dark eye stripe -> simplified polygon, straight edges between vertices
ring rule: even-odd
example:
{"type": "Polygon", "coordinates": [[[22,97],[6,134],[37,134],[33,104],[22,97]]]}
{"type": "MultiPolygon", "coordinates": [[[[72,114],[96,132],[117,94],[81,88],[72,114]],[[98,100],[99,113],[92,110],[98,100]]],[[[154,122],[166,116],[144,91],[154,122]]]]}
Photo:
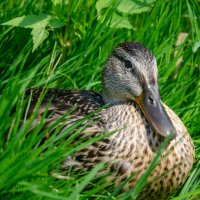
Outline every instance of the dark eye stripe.
{"type": "Polygon", "coordinates": [[[132,64],[130,60],[129,60],[124,59],[124,57],[120,56],[115,53],[113,55],[123,62],[125,63],[125,67],[128,68],[132,68],[132,64]]]}

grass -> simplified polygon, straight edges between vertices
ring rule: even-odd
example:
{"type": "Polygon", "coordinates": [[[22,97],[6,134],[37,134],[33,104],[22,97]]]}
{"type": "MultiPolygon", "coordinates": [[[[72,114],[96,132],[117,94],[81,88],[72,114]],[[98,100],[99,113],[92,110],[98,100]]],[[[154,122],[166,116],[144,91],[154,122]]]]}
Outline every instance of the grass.
{"type": "MultiPolygon", "coordinates": [[[[21,122],[22,116],[30,101],[23,98],[25,89],[31,87],[45,87],[71,89],[79,89],[101,91],[100,79],[102,68],[108,56],[116,45],[124,41],[137,41],[142,43],[150,49],[156,57],[159,68],[159,81],[162,100],[178,114],[188,129],[194,141],[196,150],[196,162],[188,179],[182,188],[172,195],[171,199],[197,199],[200,194],[200,141],[199,137],[200,131],[199,121],[200,117],[200,67],[199,63],[200,59],[199,49],[200,37],[200,10],[198,0],[174,1],[166,0],[150,1],[154,3],[147,5],[144,0],[128,11],[126,6],[130,1],[124,0],[120,7],[125,6],[125,10],[119,8],[119,1],[115,1],[107,7],[103,3],[108,2],[103,0],[95,2],[90,0],[72,1],[73,0],[31,1],[9,0],[0,2],[0,24],[21,16],[46,14],[57,20],[64,22],[64,26],[59,28],[45,27],[49,34],[47,38],[32,53],[33,47],[31,34],[32,28],[19,28],[11,26],[0,26],[0,165],[0,199],[86,199],[90,198],[101,199],[128,199],[131,197],[108,186],[104,179],[98,179],[94,176],[102,167],[101,163],[89,173],[75,173],[68,171],[63,174],[60,171],[60,166],[66,157],[79,149],[83,148],[94,140],[78,141],[74,144],[72,138],[64,142],[63,137],[70,134],[78,124],[72,126],[59,137],[55,136],[59,129],[55,124],[49,128],[55,132],[47,141],[40,145],[42,138],[50,130],[43,130],[44,120],[42,120],[39,126],[30,133],[30,126],[34,116],[21,122]],[[180,33],[188,33],[186,38],[181,44],[175,45],[180,33]],[[176,64],[182,58],[181,65],[176,64]],[[89,187],[90,190],[84,189],[89,187]],[[101,5],[105,6],[101,9],[101,5]]],[[[142,187],[138,186],[135,194],[139,193],[142,187]]]]}

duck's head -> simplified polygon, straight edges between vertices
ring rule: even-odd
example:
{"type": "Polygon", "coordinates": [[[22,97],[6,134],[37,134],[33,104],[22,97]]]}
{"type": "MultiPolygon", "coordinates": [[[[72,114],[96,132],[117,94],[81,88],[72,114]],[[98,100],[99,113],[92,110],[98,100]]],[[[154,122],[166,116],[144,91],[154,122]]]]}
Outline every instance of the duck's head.
{"type": "Polygon", "coordinates": [[[138,43],[132,42],[129,42],[121,44],[115,48],[112,54],[107,61],[104,69],[102,78],[103,86],[103,98],[106,104],[117,104],[126,102],[131,101],[135,101],[138,105],[144,114],[146,118],[153,128],[155,132],[164,137],[171,135],[174,139],[176,135],[176,131],[172,123],[162,105],[159,93],[158,82],[158,73],[156,60],[152,53],[146,48],[142,45],[138,43]]]}

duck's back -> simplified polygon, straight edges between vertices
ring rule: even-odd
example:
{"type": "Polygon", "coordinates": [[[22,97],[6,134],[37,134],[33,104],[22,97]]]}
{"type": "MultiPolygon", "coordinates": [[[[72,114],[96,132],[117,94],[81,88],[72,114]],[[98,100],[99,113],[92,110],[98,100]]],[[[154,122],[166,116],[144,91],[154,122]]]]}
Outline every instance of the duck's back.
{"type": "Polygon", "coordinates": [[[74,113],[75,111],[74,115],[81,116],[85,116],[89,114],[102,107],[104,104],[101,94],[91,91],[74,91],[70,90],[54,89],[49,89],[46,91],[41,90],[43,89],[28,89],[25,94],[26,98],[30,96],[31,98],[31,102],[29,110],[28,115],[31,115],[41,95],[42,101],[37,114],[41,116],[44,113],[46,109],[51,112],[52,111],[59,113],[63,115],[64,114],[68,111],[74,108],[75,108],[74,113]],[[45,93],[44,97],[42,97],[42,93],[45,93]]]}

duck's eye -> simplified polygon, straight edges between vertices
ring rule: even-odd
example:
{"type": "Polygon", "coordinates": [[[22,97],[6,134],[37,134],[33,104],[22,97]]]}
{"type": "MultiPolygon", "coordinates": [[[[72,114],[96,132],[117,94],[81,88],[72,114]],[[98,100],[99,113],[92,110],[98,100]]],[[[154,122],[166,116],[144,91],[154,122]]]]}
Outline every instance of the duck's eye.
{"type": "Polygon", "coordinates": [[[131,61],[127,60],[125,60],[125,67],[128,68],[132,68],[132,64],[131,61]]]}

